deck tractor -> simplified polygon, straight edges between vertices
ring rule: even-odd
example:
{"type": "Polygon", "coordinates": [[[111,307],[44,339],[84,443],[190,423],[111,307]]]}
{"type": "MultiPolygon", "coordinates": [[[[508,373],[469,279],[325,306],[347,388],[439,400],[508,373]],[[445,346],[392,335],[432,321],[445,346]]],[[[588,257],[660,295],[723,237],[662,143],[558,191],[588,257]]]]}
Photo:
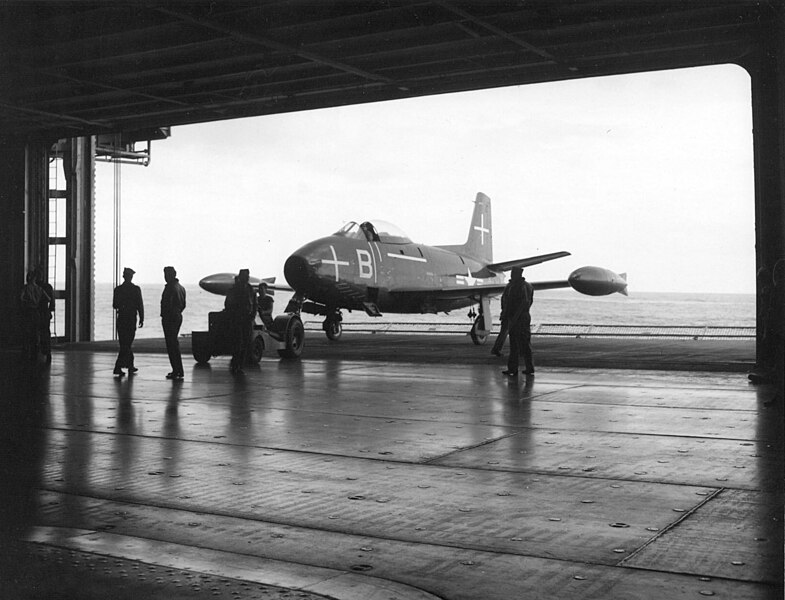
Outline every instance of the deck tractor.
{"type": "MultiPolygon", "coordinates": [[[[251,349],[248,359],[249,364],[259,363],[265,350],[276,349],[280,358],[291,359],[299,359],[302,353],[305,334],[303,324],[299,316],[293,313],[285,313],[274,318],[272,325],[268,328],[256,318],[253,327],[251,349]]],[[[192,331],[192,354],[197,363],[206,365],[213,356],[232,355],[233,344],[230,325],[226,311],[208,313],[208,331],[192,331]]]]}

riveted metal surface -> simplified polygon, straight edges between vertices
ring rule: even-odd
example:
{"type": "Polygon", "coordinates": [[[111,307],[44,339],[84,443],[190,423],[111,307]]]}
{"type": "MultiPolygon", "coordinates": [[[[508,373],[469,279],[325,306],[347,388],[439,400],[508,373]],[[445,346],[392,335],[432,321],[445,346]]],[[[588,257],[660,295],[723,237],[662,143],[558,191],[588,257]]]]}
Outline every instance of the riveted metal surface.
{"type": "Polygon", "coordinates": [[[775,444],[722,439],[651,435],[630,435],[592,431],[567,431],[542,429],[517,433],[460,453],[454,453],[434,461],[435,464],[482,469],[547,473],[619,480],[661,482],[732,488],[767,489],[776,483],[771,473],[783,472],[783,456],[775,444]]]}
{"type": "Polygon", "coordinates": [[[12,567],[6,561],[0,582],[0,594],[9,600],[19,598],[111,598],[115,600],[155,600],[159,599],[196,600],[233,600],[301,598],[305,600],[328,600],[327,596],[302,590],[295,593],[289,588],[269,585],[191,570],[181,569],[99,553],[49,545],[15,543],[13,547],[14,563],[12,567]],[[30,586],[35,588],[34,596],[29,593],[30,586]]]}
{"type": "Polygon", "coordinates": [[[728,577],[740,580],[782,582],[782,538],[771,534],[773,529],[781,526],[782,503],[776,494],[724,489],[716,498],[702,506],[689,518],[625,561],[626,566],[671,572],[700,573],[715,577],[728,577]]]}
{"type": "MultiPolygon", "coordinates": [[[[707,591],[723,597],[764,599],[776,594],[777,564],[782,552],[782,523],[773,521],[781,494],[782,439],[775,434],[783,421],[767,388],[750,388],[744,378],[731,374],[539,369],[536,378],[502,379],[498,362],[482,350],[484,363],[427,362],[422,364],[307,359],[293,363],[265,360],[242,378],[231,377],[225,361],[187,371],[184,383],[164,380],[168,365],[165,355],[137,353],[138,376],[113,379],[114,354],[56,352],[51,371],[35,383],[42,402],[13,429],[13,411],[2,427],[13,437],[2,448],[20,461],[4,490],[3,510],[41,525],[78,528],[130,538],[125,547],[142,547],[135,539],[334,569],[355,576],[402,582],[449,599],[566,598],[694,598],[707,591]],[[720,532],[738,523],[761,531],[770,543],[720,532]],[[729,511],[719,504],[729,493],[748,494],[729,511]],[[726,557],[754,568],[721,572],[726,557]],[[33,498],[35,514],[22,504],[33,498]]],[[[19,406],[34,406],[21,390],[19,406]]]]}
{"type": "Polygon", "coordinates": [[[296,562],[287,562],[240,553],[127,536],[115,533],[54,528],[38,527],[28,537],[33,542],[75,549],[121,560],[120,564],[133,560],[165,567],[167,574],[175,575],[175,587],[182,587],[179,577],[184,576],[193,591],[199,592],[206,587],[215,596],[221,596],[221,584],[232,597],[270,595],[287,598],[293,597],[316,599],[328,597],[320,595],[320,590],[327,594],[336,588],[344,600],[363,600],[383,597],[387,600],[437,600],[434,596],[412,587],[369,576],[358,576],[349,571],[344,572],[326,568],[303,565],[296,562]]]}
{"type": "MultiPolygon", "coordinates": [[[[713,579],[699,574],[677,574],[593,564],[588,561],[571,562],[558,559],[534,557],[356,535],[337,531],[328,531],[211,514],[197,513],[96,499],[86,499],[84,509],[80,514],[96,522],[104,523],[103,529],[119,535],[143,535],[184,544],[213,548],[243,556],[263,556],[299,564],[311,564],[342,570],[358,564],[369,567],[365,572],[377,578],[388,579],[427,590],[444,598],[467,600],[521,597],[547,599],[562,598],[589,599],[626,598],[644,600],[655,598],[694,598],[703,590],[713,591],[721,597],[730,597],[736,600],[761,600],[773,598],[771,585],[713,579]]],[[[42,493],[42,503],[62,503],[64,495],[52,492],[42,493]]],[[[385,600],[396,596],[384,595],[385,600]]]]}
{"type": "Polygon", "coordinates": [[[626,405],[630,407],[670,407],[682,409],[755,411],[757,407],[757,392],[753,389],[724,389],[720,386],[712,387],[711,383],[697,388],[688,386],[681,387],[677,384],[672,387],[652,386],[624,384],[617,385],[585,385],[570,389],[569,394],[553,394],[548,397],[549,401],[558,402],[626,405]]]}
{"type": "Polygon", "coordinates": [[[111,437],[83,432],[52,432],[45,487],[76,495],[114,499],[291,524],[371,536],[453,546],[612,564],[654,537],[647,527],[663,529],[682,517],[679,511],[691,510],[703,501],[704,488],[630,481],[612,488],[612,481],[578,477],[566,477],[416,465],[397,466],[384,461],[326,457],[315,454],[180,441],[176,453],[166,439],[135,438],[132,464],[117,464],[111,437]],[[632,525],[624,530],[607,526],[616,521],[632,525]],[[64,471],[60,466],[80,464],[73,472],[64,471]],[[622,556],[613,553],[612,548],[625,548],[622,556]]]}

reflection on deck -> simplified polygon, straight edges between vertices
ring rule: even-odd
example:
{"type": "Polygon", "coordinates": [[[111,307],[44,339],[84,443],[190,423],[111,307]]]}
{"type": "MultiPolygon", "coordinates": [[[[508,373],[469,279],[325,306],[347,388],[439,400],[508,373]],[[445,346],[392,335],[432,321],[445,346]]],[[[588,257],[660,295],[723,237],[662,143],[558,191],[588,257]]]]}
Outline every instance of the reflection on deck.
{"type": "MultiPolygon", "coordinates": [[[[185,381],[166,381],[167,355],[137,351],[138,375],[119,379],[112,376],[117,344],[55,352],[52,367],[34,372],[7,360],[0,364],[0,388],[6,408],[0,438],[6,471],[0,506],[4,533],[24,540],[24,552],[1,554],[15,578],[0,579],[3,597],[55,597],[68,581],[90,581],[102,595],[72,595],[94,600],[120,586],[135,598],[172,598],[180,585],[195,598],[287,598],[286,591],[260,594],[259,584],[290,587],[298,597],[488,600],[528,597],[563,599],[713,597],[762,600],[782,597],[782,406],[772,402],[775,389],[750,386],[742,373],[615,370],[602,363],[639,352],[645,342],[553,339],[550,360],[565,361],[573,348],[596,361],[592,369],[539,365],[536,377],[502,378],[499,359],[457,337],[376,336],[359,334],[346,343],[313,342],[301,361],[285,361],[267,355],[243,376],[231,376],[225,356],[200,367],[187,360],[185,381]]],[[[672,341],[668,344],[725,350],[730,342],[672,341]]]]}

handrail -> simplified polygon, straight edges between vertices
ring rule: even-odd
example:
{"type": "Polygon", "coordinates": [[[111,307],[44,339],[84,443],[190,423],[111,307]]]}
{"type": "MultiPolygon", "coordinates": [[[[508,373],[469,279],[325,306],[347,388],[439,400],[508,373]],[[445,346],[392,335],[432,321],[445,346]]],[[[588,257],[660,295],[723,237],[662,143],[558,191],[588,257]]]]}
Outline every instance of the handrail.
{"type": "MultiPolygon", "coordinates": [[[[543,323],[532,325],[532,335],[544,337],[598,338],[681,339],[705,340],[712,339],[756,339],[756,328],[752,326],[630,325],[575,324],[569,323],[543,323]]],[[[429,334],[468,335],[471,323],[383,321],[373,320],[371,321],[346,321],[342,323],[344,332],[392,334],[401,333],[418,335],[429,334]]],[[[322,321],[306,320],[304,324],[307,331],[322,331],[322,321]]],[[[498,328],[494,327],[492,335],[498,334],[498,328]]]]}

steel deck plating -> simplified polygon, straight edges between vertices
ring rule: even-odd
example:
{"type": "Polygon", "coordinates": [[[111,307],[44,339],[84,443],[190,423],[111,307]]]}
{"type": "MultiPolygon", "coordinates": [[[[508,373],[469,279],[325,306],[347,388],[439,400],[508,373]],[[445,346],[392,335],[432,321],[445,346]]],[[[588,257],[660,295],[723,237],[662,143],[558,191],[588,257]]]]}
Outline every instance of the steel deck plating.
{"type": "MultiPolygon", "coordinates": [[[[228,359],[214,359],[207,367],[187,367],[185,382],[165,381],[168,364],[165,354],[137,352],[138,376],[113,379],[114,354],[101,344],[58,351],[49,370],[3,367],[3,459],[6,469],[2,514],[5,534],[0,590],[3,597],[56,597],[70,591],[77,597],[216,598],[444,598],[448,599],[557,598],[778,598],[782,596],[783,414],[769,386],[750,386],[738,366],[750,360],[746,343],[713,342],[715,351],[701,350],[692,368],[714,364],[715,369],[675,372],[608,368],[623,357],[666,355],[620,344],[614,358],[608,340],[555,340],[565,346],[539,347],[537,377],[510,381],[501,377],[502,363],[485,349],[434,336],[353,336],[337,346],[311,339],[301,362],[266,357],[242,378],[229,374],[228,359]],[[598,359],[590,369],[566,366],[575,344],[598,359]]],[[[674,349],[671,360],[689,355],[674,349]]]]}

